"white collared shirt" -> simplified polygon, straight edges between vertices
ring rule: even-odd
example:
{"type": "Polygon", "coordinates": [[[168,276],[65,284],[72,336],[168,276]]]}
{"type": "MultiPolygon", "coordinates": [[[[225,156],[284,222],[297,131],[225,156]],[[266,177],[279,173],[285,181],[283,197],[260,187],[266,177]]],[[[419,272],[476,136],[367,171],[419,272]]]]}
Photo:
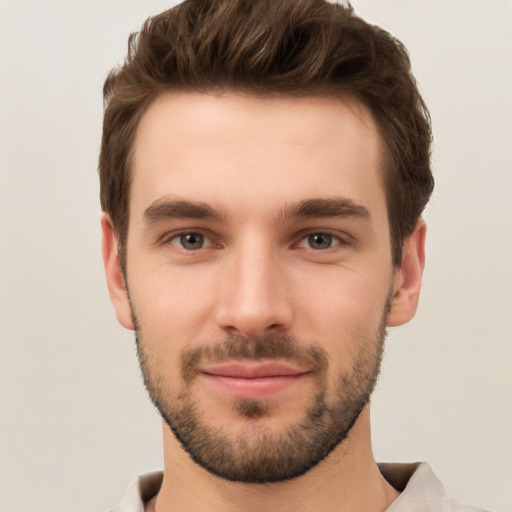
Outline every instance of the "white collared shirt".
{"type": "MultiPolygon", "coordinates": [[[[447,496],[443,486],[426,462],[409,464],[395,463],[380,463],[379,468],[382,474],[391,485],[401,492],[400,496],[393,502],[386,512],[488,512],[481,508],[462,504],[454,499],[447,496]]],[[[145,512],[145,506],[158,492],[162,483],[163,475],[161,471],[143,474],[133,481],[128,488],[121,503],[109,512],[145,512]]]]}

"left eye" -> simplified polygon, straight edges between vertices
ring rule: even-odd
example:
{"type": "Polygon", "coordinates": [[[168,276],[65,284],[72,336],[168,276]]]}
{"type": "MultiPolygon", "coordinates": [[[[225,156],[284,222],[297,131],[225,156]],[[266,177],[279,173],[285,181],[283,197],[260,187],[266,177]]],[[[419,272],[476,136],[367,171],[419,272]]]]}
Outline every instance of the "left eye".
{"type": "Polygon", "coordinates": [[[200,233],[190,232],[188,233],[182,233],[175,236],[170,240],[171,244],[179,247],[188,251],[193,251],[201,249],[212,245],[212,241],[200,233]]]}
{"type": "Polygon", "coordinates": [[[328,233],[312,233],[302,239],[297,245],[297,247],[303,247],[316,250],[323,250],[328,249],[340,243],[340,239],[335,236],[328,233]]]}

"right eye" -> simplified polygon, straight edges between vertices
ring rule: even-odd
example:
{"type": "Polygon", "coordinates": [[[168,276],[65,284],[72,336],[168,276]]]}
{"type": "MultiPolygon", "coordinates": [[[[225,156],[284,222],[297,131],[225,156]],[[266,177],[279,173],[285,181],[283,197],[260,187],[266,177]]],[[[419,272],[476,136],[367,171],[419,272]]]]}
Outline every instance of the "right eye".
{"type": "Polygon", "coordinates": [[[187,251],[194,251],[208,247],[213,245],[212,241],[201,233],[193,232],[188,232],[184,233],[181,233],[174,236],[167,242],[174,246],[178,247],[187,251]]]}
{"type": "Polygon", "coordinates": [[[313,232],[301,239],[297,245],[297,247],[302,248],[312,249],[316,251],[320,251],[330,249],[336,246],[343,245],[343,241],[337,236],[329,233],[318,231],[320,232],[313,232]]]}

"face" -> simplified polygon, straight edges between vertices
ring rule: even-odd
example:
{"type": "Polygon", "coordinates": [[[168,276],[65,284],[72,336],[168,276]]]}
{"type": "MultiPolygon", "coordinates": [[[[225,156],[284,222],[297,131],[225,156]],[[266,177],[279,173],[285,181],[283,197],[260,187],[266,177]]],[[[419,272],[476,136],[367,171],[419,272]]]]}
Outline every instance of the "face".
{"type": "Polygon", "coordinates": [[[372,116],[356,103],[316,98],[266,100],[232,94],[215,95],[175,93],[158,98],[142,118],[134,146],[125,290],[108,223],[104,221],[104,251],[111,294],[121,323],[136,330],[139,355],[147,389],[168,425],[192,459],[213,473],[235,481],[264,482],[290,479],[315,466],[344,440],[369,399],[378,374],[386,323],[403,323],[395,303],[406,280],[393,270],[382,171],[382,147],[372,116]]]}

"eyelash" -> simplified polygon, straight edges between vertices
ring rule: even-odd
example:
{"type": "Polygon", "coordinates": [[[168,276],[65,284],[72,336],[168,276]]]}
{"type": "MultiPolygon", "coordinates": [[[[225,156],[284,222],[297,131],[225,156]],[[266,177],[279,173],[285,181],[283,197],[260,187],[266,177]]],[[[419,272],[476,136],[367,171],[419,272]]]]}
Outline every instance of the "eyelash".
{"type": "Polygon", "coordinates": [[[343,245],[347,245],[348,242],[338,235],[336,235],[327,231],[311,231],[303,236],[295,246],[301,248],[301,245],[305,240],[309,247],[303,247],[305,248],[320,252],[326,251],[335,247],[343,245]],[[311,247],[312,237],[316,236],[320,236],[326,238],[331,242],[329,247],[319,248],[315,248],[311,247]]]}
{"type": "Polygon", "coordinates": [[[164,239],[163,243],[179,247],[179,248],[188,252],[192,252],[209,247],[216,246],[216,245],[210,237],[204,234],[199,231],[184,231],[182,232],[173,234],[173,235],[165,239],[164,239]],[[183,237],[187,236],[191,236],[202,237],[204,241],[208,241],[209,243],[205,248],[204,244],[196,249],[192,249],[188,250],[183,246],[183,237]],[[175,244],[172,242],[176,240],[180,241],[180,245],[175,244]]]}
{"type": "MultiPolygon", "coordinates": [[[[326,231],[308,231],[310,232],[303,233],[297,243],[293,244],[293,247],[308,249],[317,252],[324,252],[338,246],[348,245],[348,241],[342,237],[326,231]],[[321,236],[328,239],[329,243],[329,247],[317,248],[311,247],[311,239],[315,236],[321,236]],[[308,246],[302,245],[305,242],[308,246]]],[[[193,252],[211,247],[216,248],[222,247],[213,241],[211,237],[200,232],[191,230],[177,233],[163,240],[164,244],[172,245],[187,252],[193,252]],[[188,249],[183,246],[184,241],[183,237],[195,235],[197,237],[202,237],[203,242],[207,242],[207,245],[201,244],[201,246],[194,249],[188,249]],[[178,243],[173,243],[174,241],[178,241],[178,243]]]]}

